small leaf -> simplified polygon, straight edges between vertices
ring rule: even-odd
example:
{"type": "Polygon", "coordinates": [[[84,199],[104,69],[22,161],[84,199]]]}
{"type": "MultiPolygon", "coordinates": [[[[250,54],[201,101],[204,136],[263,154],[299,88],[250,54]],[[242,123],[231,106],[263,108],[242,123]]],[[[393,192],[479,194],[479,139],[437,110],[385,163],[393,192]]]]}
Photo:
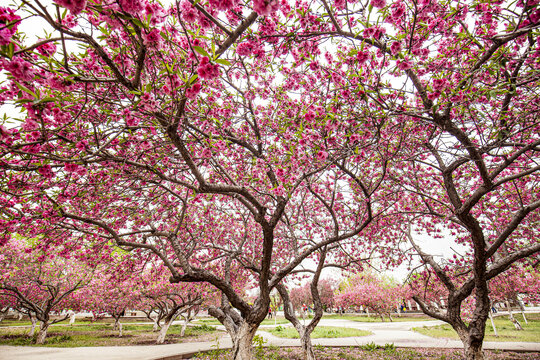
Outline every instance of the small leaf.
{"type": "Polygon", "coordinates": [[[196,73],[195,75],[191,76],[191,77],[188,82],[188,85],[191,85],[197,80],[198,76],[196,73]]]}
{"type": "Polygon", "coordinates": [[[23,85],[17,82],[16,81],[16,85],[20,88],[19,89],[31,95],[36,99],[39,97],[33,92],[29,89],[23,85]]]}
{"type": "Polygon", "coordinates": [[[199,46],[193,46],[193,50],[194,50],[200,54],[209,58],[210,58],[210,56],[207,51],[203,48],[199,46]]]}
{"type": "Polygon", "coordinates": [[[230,66],[231,64],[228,60],[222,59],[216,59],[215,62],[223,65],[230,66]]]}

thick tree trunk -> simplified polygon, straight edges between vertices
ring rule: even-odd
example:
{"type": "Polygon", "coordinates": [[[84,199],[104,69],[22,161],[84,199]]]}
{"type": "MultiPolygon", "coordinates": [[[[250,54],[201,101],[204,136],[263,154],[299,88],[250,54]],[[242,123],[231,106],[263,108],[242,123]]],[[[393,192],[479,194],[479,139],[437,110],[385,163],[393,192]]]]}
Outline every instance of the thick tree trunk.
{"type": "Polygon", "coordinates": [[[299,332],[301,344],[303,355],[304,360],[315,360],[315,356],[311,340],[311,332],[306,331],[305,327],[302,331],[302,329],[297,329],[299,332]]]}
{"type": "Polygon", "coordinates": [[[48,327],[49,327],[49,323],[47,322],[42,322],[38,333],[36,339],[36,344],[44,344],[47,333],[48,327]]]}
{"type": "Polygon", "coordinates": [[[468,360],[484,360],[484,357],[482,349],[482,344],[480,343],[473,343],[475,344],[470,344],[465,346],[465,358],[468,360]]]}
{"type": "Polygon", "coordinates": [[[483,360],[484,358],[482,350],[482,341],[474,340],[470,333],[465,328],[461,329],[457,329],[454,327],[458,334],[464,346],[464,351],[465,359],[470,360],[483,360]]]}
{"type": "Polygon", "coordinates": [[[253,350],[252,342],[256,332],[258,326],[254,324],[250,324],[246,322],[242,322],[242,323],[238,329],[232,336],[232,340],[233,344],[232,348],[233,360],[251,360],[255,358],[253,350]]]}
{"type": "Polygon", "coordinates": [[[35,335],[36,323],[37,325],[37,320],[34,316],[30,315],[31,325],[32,323],[31,328],[29,333],[29,337],[33,337],[35,335]]]}
{"type": "Polygon", "coordinates": [[[168,320],[162,326],[157,339],[156,342],[156,344],[163,344],[167,334],[169,328],[173,321],[173,318],[172,318],[168,320]]]}

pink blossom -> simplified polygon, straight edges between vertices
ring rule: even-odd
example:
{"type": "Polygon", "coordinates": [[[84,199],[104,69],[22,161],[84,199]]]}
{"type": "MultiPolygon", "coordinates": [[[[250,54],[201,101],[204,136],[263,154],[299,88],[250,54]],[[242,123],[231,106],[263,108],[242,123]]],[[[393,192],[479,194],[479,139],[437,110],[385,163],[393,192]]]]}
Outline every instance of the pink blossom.
{"type": "Polygon", "coordinates": [[[398,60],[397,63],[397,67],[401,70],[407,70],[412,68],[410,61],[406,60],[398,60]]]}
{"type": "Polygon", "coordinates": [[[5,69],[11,73],[13,77],[19,80],[28,81],[32,81],[34,74],[33,68],[32,70],[30,63],[17,56],[10,61],[5,65],[5,69]]]}
{"type": "Polygon", "coordinates": [[[275,12],[279,9],[280,5],[278,0],[253,0],[253,9],[261,16],[267,16],[275,12]]]}
{"type": "Polygon", "coordinates": [[[0,7],[0,46],[9,44],[11,38],[15,33],[17,31],[18,23],[21,18],[17,15],[16,15],[14,10],[10,8],[4,7],[0,7]]]}
{"type": "Polygon", "coordinates": [[[334,5],[338,10],[342,10],[345,9],[346,4],[346,0],[335,0],[334,5]]]}
{"type": "Polygon", "coordinates": [[[55,44],[51,42],[48,42],[38,47],[37,49],[39,53],[45,56],[53,56],[56,51],[56,46],[55,44]]]}
{"type": "Polygon", "coordinates": [[[72,173],[77,171],[79,167],[80,166],[74,163],[66,163],[64,166],[64,170],[69,173],[72,173]]]}
{"type": "Polygon", "coordinates": [[[305,113],[304,117],[307,121],[311,121],[311,120],[315,119],[316,115],[316,113],[315,112],[310,110],[311,111],[306,112],[306,115],[305,113]]]}
{"type": "Polygon", "coordinates": [[[433,89],[439,91],[444,90],[448,85],[448,80],[443,78],[444,79],[435,79],[433,82],[433,89]]]}
{"type": "Polygon", "coordinates": [[[150,47],[157,48],[159,48],[161,40],[160,30],[156,28],[153,28],[148,34],[144,34],[143,36],[144,44],[150,47]]]}
{"type": "Polygon", "coordinates": [[[201,84],[199,83],[195,83],[194,85],[186,90],[186,97],[190,99],[195,99],[201,89],[201,84]]]}
{"type": "Polygon", "coordinates": [[[236,6],[238,1],[236,0],[209,0],[209,5],[219,10],[220,10],[224,11],[232,9],[235,5],[236,6]]]}
{"type": "Polygon", "coordinates": [[[373,7],[381,9],[382,8],[386,6],[386,0],[371,0],[371,3],[370,3],[373,7]]]}
{"type": "Polygon", "coordinates": [[[328,157],[328,153],[324,151],[323,152],[322,150],[317,153],[317,160],[321,161],[325,161],[328,157]]]}
{"type": "Polygon", "coordinates": [[[119,0],[122,10],[132,15],[136,15],[140,13],[141,13],[144,8],[144,3],[140,0],[119,0]]]}
{"type": "Polygon", "coordinates": [[[83,141],[79,141],[76,145],[76,148],[81,151],[84,151],[86,148],[88,144],[88,141],[86,140],[81,140],[83,141]]]}
{"type": "Polygon", "coordinates": [[[392,19],[394,22],[400,19],[405,13],[405,6],[401,3],[393,3],[395,4],[392,4],[391,21],[392,19]]]}
{"type": "Polygon", "coordinates": [[[0,139],[1,141],[8,140],[11,136],[11,135],[8,129],[2,125],[0,125],[0,139]]]}
{"type": "Polygon", "coordinates": [[[540,20],[540,9],[537,9],[536,11],[530,14],[529,18],[531,22],[531,23],[535,24],[539,22],[540,20]]]}
{"type": "Polygon", "coordinates": [[[180,11],[182,19],[189,23],[194,23],[197,21],[198,17],[198,10],[188,1],[182,1],[180,4],[180,11]]]}
{"type": "Polygon", "coordinates": [[[390,46],[390,50],[393,55],[395,55],[400,51],[401,51],[402,46],[401,42],[397,41],[394,41],[390,46]]]}
{"type": "Polygon", "coordinates": [[[50,165],[44,165],[38,169],[38,173],[44,177],[46,178],[50,178],[54,177],[54,174],[50,165]]]}
{"type": "Polygon", "coordinates": [[[198,75],[203,79],[207,79],[210,80],[215,78],[219,76],[220,72],[219,71],[219,65],[210,63],[209,58],[205,56],[205,57],[202,58],[197,71],[198,75]]]}
{"type": "Polygon", "coordinates": [[[243,56],[251,56],[254,48],[253,43],[249,42],[241,42],[237,47],[237,51],[238,55],[243,56]]]}
{"type": "Polygon", "coordinates": [[[369,58],[369,52],[361,51],[359,51],[356,56],[357,61],[361,64],[366,62],[369,58]]]}
{"type": "Polygon", "coordinates": [[[74,15],[76,15],[82,12],[86,7],[87,0],[55,0],[56,3],[61,6],[66,8],[67,9],[74,15]]]}

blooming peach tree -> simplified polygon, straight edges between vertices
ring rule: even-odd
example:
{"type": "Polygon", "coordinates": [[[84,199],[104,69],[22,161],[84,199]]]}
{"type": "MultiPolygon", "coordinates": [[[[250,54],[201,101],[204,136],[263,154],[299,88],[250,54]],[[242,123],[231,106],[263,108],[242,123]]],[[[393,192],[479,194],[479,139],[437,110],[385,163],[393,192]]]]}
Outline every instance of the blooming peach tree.
{"type": "Polygon", "coordinates": [[[11,299],[14,307],[27,314],[30,318],[40,320],[40,328],[35,340],[36,344],[44,344],[49,326],[64,320],[68,317],[53,318],[52,313],[64,310],[74,294],[89,283],[95,270],[92,266],[85,266],[85,262],[78,259],[70,252],[70,257],[64,257],[58,249],[37,247],[30,244],[25,240],[19,239],[14,237],[6,244],[0,248],[0,266],[3,270],[0,279],[0,297],[4,299],[11,299]]]}
{"type": "Polygon", "coordinates": [[[299,2],[260,0],[241,2],[233,0],[178,1],[167,8],[152,0],[58,0],[52,5],[36,0],[20,0],[0,11],[0,66],[6,75],[0,94],[0,102],[17,110],[1,120],[0,145],[2,244],[15,232],[33,238],[51,229],[63,230],[86,242],[152,253],[170,270],[172,282],[209,282],[225,295],[221,305],[210,309],[232,335],[234,359],[251,358],[250,341],[268,309],[271,291],[303,262],[327,246],[344,243],[343,252],[332,255],[346,262],[348,252],[377,246],[389,266],[403,260],[393,256],[397,243],[406,239],[448,288],[448,313],[429,313],[449,322],[461,336],[468,359],[480,359],[488,308],[487,282],[518,260],[537,254],[538,183],[538,140],[537,96],[539,8],[535,1],[491,2],[434,0],[299,2]],[[465,247],[470,279],[458,287],[449,279],[444,265],[429,256],[414,238],[416,230],[437,237],[442,227],[454,233],[453,238],[465,247]],[[252,280],[260,296],[250,305],[232,283],[236,276],[252,280]],[[476,308],[468,326],[460,317],[459,305],[472,295],[476,308]],[[25,24],[41,21],[45,31],[38,40],[26,35],[25,24]],[[407,222],[414,229],[407,235],[407,222]]]}
{"type": "Polygon", "coordinates": [[[396,312],[404,297],[404,292],[401,286],[394,284],[387,279],[383,279],[369,273],[363,273],[350,278],[347,282],[341,286],[336,298],[336,303],[343,308],[351,308],[355,309],[362,308],[367,311],[371,311],[379,315],[383,322],[385,314],[392,322],[392,313],[396,312]]]}

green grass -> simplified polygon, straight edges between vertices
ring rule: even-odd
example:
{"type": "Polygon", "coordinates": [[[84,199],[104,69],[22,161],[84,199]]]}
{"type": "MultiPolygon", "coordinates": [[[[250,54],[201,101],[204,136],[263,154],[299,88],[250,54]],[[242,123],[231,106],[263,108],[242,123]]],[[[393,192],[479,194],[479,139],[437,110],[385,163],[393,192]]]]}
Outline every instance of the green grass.
{"type": "MultiPolygon", "coordinates": [[[[322,319],[340,319],[359,322],[381,322],[381,318],[373,313],[369,318],[368,316],[348,315],[331,314],[329,315],[324,315],[322,319]]],[[[423,321],[430,320],[434,319],[426,315],[421,315],[411,316],[403,315],[400,317],[396,314],[392,314],[392,320],[395,322],[423,321]]],[[[386,315],[385,318],[385,323],[390,321],[386,315]]]]}
{"type": "MultiPolygon", "coordinates": [[[[486,332],[485,341],[499,341],[503,342],[507,341],[528,342],[540,342],[540,314],[525,314],[530,324],[525,324],[521,315],[515,314],[516,319],[520,322],[524,330],[520,331],[515,330],[514,326],[509,320],[507,315],[498,316],[494,318],[496,328],[498,333],[497,337],[495,336],[489,318],[486,324],[486,332]]],[[[457,334],[449,324],[435,326],[415,328],[413,330],[428,336],[439,338],[459,339],[457,334]]]]}
{"type": "MultiPolygon", "coordinates": [[[[99,324],[85,325],[82,324],[73,326],[50,326],[44,347],[45,346],[58,347],[112,346],[133,345],[150,345],[154,343],[158,333],[152,331],[152,325],[123,325],[123,337],[119,339],[117,330],[112,331],[112,324],[99,324]]],[[[166,341],[174,343],[202,337],[200,341],[213,340],[217,332],[215,328],[207,325],[186,327],[184,339],[179,336],[181,329],[181,325],[174,325],[169,328],[166,341]]],[[[38,346],[33,343],[33,339],[28,337],[29,328],[4,328],[0,330],[0,345],[33,346],[38,346]]]]}
{"type": "MultiPolygon", "coordinates": [[[[266,319],[260,324],[263,325],[272,325],[276,324],[278,325],[283,324],[287,324],[290,322],[284,318],[277,318],[276,320],[272,319],[266,319]]],[[[221,324],[218,320],[214,319],[200,319],[195,323],[199,322],[203,324],[214,325],[221,325],[221,324]]]]}
{"type": "MultiPolygon", "coordinates": [[[[21,320],[21,321],[13,319],[4,319],[0,324],[0,328],[8,326],[30,326],[31,322],[28,320],[21,320]]],[[[75,325],[82,324],[109,324],[114,322],[114,318],[103,318],[98,320],[94,322],[89,319],[83,318],[85,319],[76,319],[75,325]]],[[[120,323],[131,323],[135,322],[140,323],[152,323],[148,319],[136,318],[122,318],[120,323]]],[[[66,320],[56,323],[57,324],[63,324],[68,325],[70,320],[66,318],[66,320]]]]}
{"type": "MultiPolygon", "coordinates": [[[[351,337],[365,336],[373,334],[369,331],[361,330],[349,328],[337,327],[328,327],[322,326],[316,327],[311,336],[311,338],[332,338],[351,337]]],[[[299,334],[294,327],[280,327],[269,329],[264,330],[278,337],[285,338],[299,338],[299,334]]]]}

